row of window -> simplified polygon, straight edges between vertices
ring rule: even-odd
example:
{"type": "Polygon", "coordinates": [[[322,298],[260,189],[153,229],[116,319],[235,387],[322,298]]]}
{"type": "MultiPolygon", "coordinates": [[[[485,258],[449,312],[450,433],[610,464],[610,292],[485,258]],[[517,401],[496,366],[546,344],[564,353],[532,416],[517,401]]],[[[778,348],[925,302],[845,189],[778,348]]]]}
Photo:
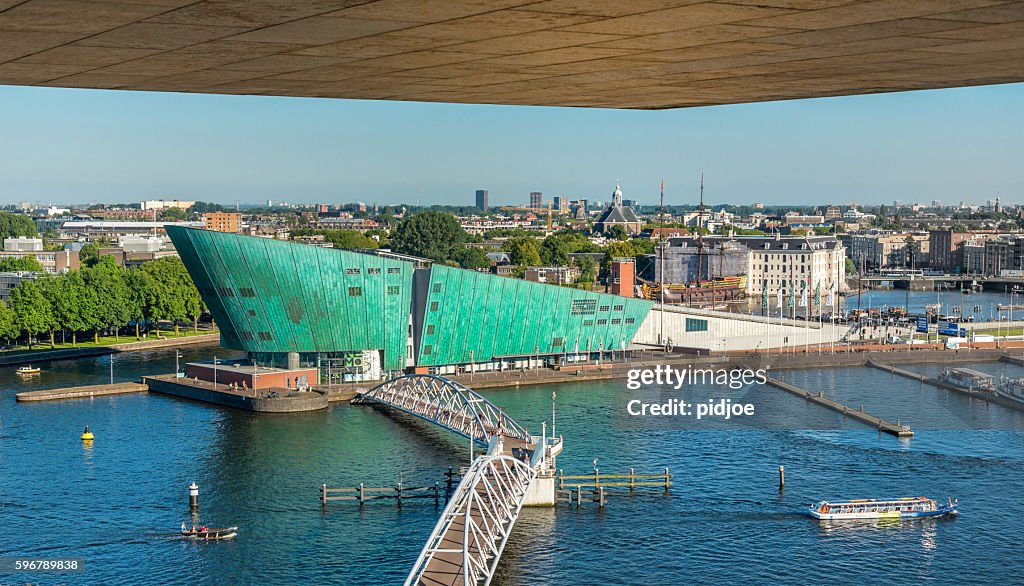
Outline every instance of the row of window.
{"type": "Polygon", "coordinates": [[[247,341],[254,341],[258,337],[262,341],[271,341],[272,339],[270,332],[261,331],[256,333],[256,337],[252,332],[243,331],[239,333],[241,339],[247,341]]]}
{"type": "Polygon", "coordinates": [[[708,330],[708,321],[703,319],[686,318],[685,325],[685,332],[700,332],[708,330]]]}
{"type": "MultiPolygon", "coordinates": [[[[378,275],[383,273],[380,267],[367,267],[367,275],[378,275]]],[[[359,268],[351,267],[345,269],[346,275],[361,275],[361,269],[359,268]]],[[[401,271],[400,267],[387,267],[387,274],[400,274],[401,271]]]]}

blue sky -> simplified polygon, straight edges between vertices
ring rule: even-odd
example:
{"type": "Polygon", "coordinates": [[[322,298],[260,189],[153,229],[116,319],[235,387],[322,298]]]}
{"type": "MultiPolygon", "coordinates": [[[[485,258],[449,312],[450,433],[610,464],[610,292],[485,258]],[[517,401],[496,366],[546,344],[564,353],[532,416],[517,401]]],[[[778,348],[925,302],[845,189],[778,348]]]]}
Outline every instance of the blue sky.
{"type": "Polygon", "coordinates": [[[692,203],[696,200],[699,173],[704,170],[706,201],[717,203],[821,204],[905,201],[982,202],[1000,193],[1004,203],[1024,202],[1024,83],[996,86],[658,111],[520,107],[105,91],[0,86],[0,203],[122,202],[156,198],[194,199],[224,203],[282,200],[293,202],[439,203],[472,206],[475,188],[488,188],[492,204],[526,203],[530,191],[607,201],[618,178],[626,197],[655,204],[661,177],[666,178],[666,203],[692,203]]]}

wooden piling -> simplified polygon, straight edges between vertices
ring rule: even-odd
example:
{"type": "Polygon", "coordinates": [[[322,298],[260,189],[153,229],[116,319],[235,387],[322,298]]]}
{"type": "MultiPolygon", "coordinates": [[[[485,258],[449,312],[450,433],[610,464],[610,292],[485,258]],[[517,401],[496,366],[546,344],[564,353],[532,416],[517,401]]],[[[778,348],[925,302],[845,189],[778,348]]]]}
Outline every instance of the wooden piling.
{"type": "Polygon", "coordinates": [[[785,480],[784,466],[780,465],[778,468],[779,480],[779,489],[780,491],[784,490],[785,480]]]}

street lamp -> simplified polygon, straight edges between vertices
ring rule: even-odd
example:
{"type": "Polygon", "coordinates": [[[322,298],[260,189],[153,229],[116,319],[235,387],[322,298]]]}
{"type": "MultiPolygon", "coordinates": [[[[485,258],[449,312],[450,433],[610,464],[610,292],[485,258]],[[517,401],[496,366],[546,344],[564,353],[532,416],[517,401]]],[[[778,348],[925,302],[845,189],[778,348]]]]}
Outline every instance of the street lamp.
{"type": "Polygon", "coordinates": [[[535,346],[535,366],[537,369],[537,374],[538,378],[540,375],[540,371],[539,367],[536,363],[540,362],[539,361],[539,346],[535,346]]]}
{"type": "Polygon", "coordinates": [[[472,381],[474,376],[475,371],[474,354],[474,350],[470,350],[469,354],[470,356],[470,368],[471,366],[470,377],[472,381]]]}
{"type": "Polygon", "coordinates": [[[213,367],[214,381],[213,379],[214,389],[218,388],[217,387],[217,358],[214,354],[213,361],[213,367]]]}
{"type": "Polygon", "coordinates": [[[180,371],[179,360],[181,356],[181,354],[179,350],[175,350],[176,368],[175,374],[177,379],[179,376],[180,371]]]}

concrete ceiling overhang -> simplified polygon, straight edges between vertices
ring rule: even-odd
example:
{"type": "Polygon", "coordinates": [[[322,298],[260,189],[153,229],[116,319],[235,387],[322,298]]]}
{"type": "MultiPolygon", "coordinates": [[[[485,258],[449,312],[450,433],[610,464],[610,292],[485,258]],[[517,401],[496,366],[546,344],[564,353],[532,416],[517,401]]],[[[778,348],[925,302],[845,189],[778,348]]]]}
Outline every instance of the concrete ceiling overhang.
{"type": "Polygon", "coordinates": [[[1016,82],[1024,81],[1024,2],[993,0],[735,0],[711,2],[688,0],[200,0],[0,0],[0,84],[157,91],[531,105],[654,109],[1016,82]]]}

